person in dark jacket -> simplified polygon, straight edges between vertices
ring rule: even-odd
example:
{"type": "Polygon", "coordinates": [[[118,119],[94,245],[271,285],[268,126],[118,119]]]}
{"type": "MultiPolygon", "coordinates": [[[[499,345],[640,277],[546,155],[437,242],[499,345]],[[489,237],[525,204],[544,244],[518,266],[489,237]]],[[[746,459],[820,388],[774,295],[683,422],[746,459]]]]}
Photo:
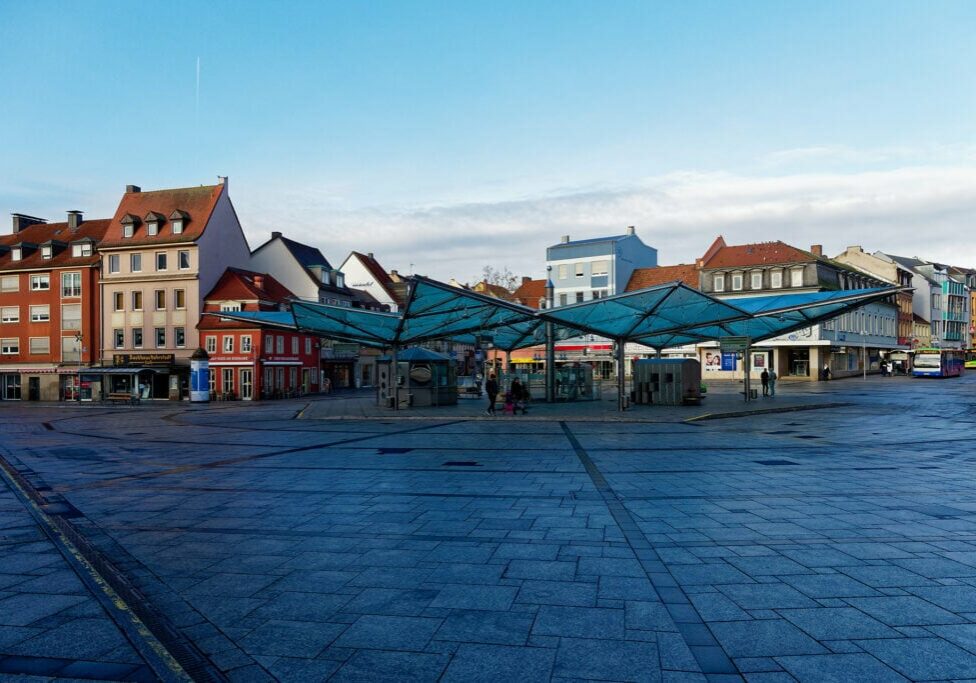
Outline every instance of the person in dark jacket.
{"type": "Polygon", "coordinates": [[[528,392],[526,388],[517,377],[512,381],[511,390],[514,402],[514,414],[517,414],[520,409],[523,415],[527,414],[527,410],[526,405],[529,398],[528,392]]]}
{"type": "Polygon", "coordinates": [[[762,388],[762,394],[765,396],[769,394],[769,373],[767,369],[764,369],[760,376],[762,388]]]}
{"type": "Polygon", "coordinates": [[[488,399],[488,406],[486,411],[486,415],[495,416],[495,404],[499,390],[499,386],[494,374],[492,372],[486,382],[485,388],[488,399]]]}

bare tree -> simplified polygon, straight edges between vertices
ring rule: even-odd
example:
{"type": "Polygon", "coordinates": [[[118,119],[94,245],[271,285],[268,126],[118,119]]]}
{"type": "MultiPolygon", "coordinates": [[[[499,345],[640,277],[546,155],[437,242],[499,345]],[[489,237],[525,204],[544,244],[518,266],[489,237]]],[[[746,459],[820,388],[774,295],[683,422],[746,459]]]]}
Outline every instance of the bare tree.
{"type": "Polygon", "coordinates": [[[490,265],[485,265],[482,270],[481,279],[488,284],[501,286],[511,292],[515,291],[518,287],[520,281],[518,277],[509,270],[507,266],[502,266],[502,269],[497,269],[490,265]]]}

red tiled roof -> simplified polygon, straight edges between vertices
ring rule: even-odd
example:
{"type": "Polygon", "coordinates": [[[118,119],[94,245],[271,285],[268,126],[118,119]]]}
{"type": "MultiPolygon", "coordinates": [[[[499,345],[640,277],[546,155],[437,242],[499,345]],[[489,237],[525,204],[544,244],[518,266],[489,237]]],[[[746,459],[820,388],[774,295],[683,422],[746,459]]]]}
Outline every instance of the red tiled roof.
{"type": "Polygon", "coordinates": [[[403,304],[402,298],[389,274],[385,271],[375,258],[357,251],[352,252],[369,271],[375,280],[390,296],[399,305],[403,304]]]}
{"type": "MultiPolygon", "coordinates": [[[[237,268],[229,267],[205,298],[204,311],[219,311],[219,302],[231,300],[246,301],[258,300],[259,303],[246,303],[242,309],[248,311],[277,310],[277,305],[295,296],[292,292],[270,275],[237,268]],[[255,277],[264,277],[263,285],[260,289],[255,282],[255,277]]],[[[261,324],[227,320],[221,320],[218,316],[202,315],[197,329],[249,329],[260,328],[261,324]]]]}
{"type": "Polygon", "coordinates": [[[109,227],[103,244],[108,247],[196,241],[201,235],[225,186],[219,185],[141,192],[128,192],[124,194],[109,227]],[[151,212],[162,214],[167,219],[159,225],[159,234],[149,237],[143,218],[151,212]],[[141,218],[131,238],[124,238],[122,220],[127,214],[141,218]],[[188,216],[181,234],[173,234],[171,216],[175,211],[182,211],[188,216]]]}
{"type": "Polygon", "coordinates": [[[9,271],[45,268],[54,268],[89,265],[98,262],[100,258],[97,251],[88,257],[73,258],[70,243],[87,238],[96,241],[96,248],[105,235],[110,223],[109,219],[84,220],[76,230],[71,231],[66,222],[58,223],[43,223],[30,225],[22,229],[17,233],[0,236],[0,245],[10,246],[23,242],[34,244],[37,248],[25,253],[21,261],[13,261],[9,251],[0,251],[0,270],[9,271]],[[56,249],[51,259],[42,259],[40,245],[51,240],[60,241],[68,245],[56,249]]]}
{"type": "Polygon", "coordinates": [[[625,291],[633,291],[677,281],[681,282],[695,289],[699,289],[699,272],[695,265],[689,264],[677,264],[679,265],[661,266],[650,268],[639,268],[634,270],[626,287],[625,291]]]}
{"type": "Polygon", "coordinates": [[[708,269],[719,268],[731,268],[778,264],[805,263],[816,261],[817,257],[811,253],[797,248],[777,240],[777,241],[731,246],[722,246],[716,250],[714,254],[704,262],[703,267],[708,269]]]}
{"type": "Polygon", "coordinates": [[[526,281],[511,295],[513,300],[526,306],[537,309],[541,308],[541,304],[545,299],[545,291],[546,281],[543,279],[526,281]]]}

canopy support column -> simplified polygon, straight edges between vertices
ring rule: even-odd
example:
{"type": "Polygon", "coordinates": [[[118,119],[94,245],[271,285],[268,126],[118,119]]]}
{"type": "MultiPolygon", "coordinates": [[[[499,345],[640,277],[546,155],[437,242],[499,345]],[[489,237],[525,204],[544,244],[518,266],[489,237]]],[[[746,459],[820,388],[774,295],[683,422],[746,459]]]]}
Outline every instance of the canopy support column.
{"type": "Polygon", "coordinates": [[[393,396],[393,409],[398,412],[399,409],[399,394],[398,371],[398,362],[397,355],[398,349],[396,345],[393,345],[391,351],[391,362],[392,366],[391,381],[393,396]]]}
{"type": "Polygon", "coordinates": [[[618,390],[618,411],[622,411],[626,410],[625,382],[625,341],[621,340],[616,340],[616,367],[618,390]]]}
{"type": "MultiPolygon", "coordinates": [[[[554,339],[555,333],[554,324],[548,320],[545,323],[546,350],[545,371],[546,395],[546,399],[548,403],[554,403],[556,399],[555,382],[556,375],[555,368],[555,356],[554,339]]],[[[551,277],[552,266],[547,266],[547,280],[545,289],[546,301],[546,310],[552,310],[554,303],[554,286],[551,277]]]]}
{"type": "Polygon", "coordinates": [[[751,354],[750,352],[751,346],[747,344],[743,353],[744,383],[745,402],[751,401],[751,354]]]}

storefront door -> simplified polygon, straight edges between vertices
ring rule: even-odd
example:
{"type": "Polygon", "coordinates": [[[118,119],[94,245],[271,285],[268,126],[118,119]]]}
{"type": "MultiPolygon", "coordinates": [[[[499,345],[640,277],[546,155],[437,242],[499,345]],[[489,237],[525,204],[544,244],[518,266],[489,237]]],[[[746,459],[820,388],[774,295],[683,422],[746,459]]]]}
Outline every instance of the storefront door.
{"type": "Polygon", "coordinates": [[[310,369],[303,369],[302,374],[302,382],[303,392],[307,394],[311,391],[310,374],[310,369]]]}
{"type": "Polygon", "coordinates": [[[253,370],[248,368],[242,368],[240,371],[240,380],[241,400],[251,400],[253,396],[253,370]]]}
{"type": "Polygon", "coordinates": [[[28,400],[33,401],[40,401],[40,378],[32,376],[28,378],[28,400]]]}
{"type": "Polygon", "coordinates": [[[0,376],[0,389],[2,389],[2,394],[0,394],[4,400],[21,400],[21,379],[19,374],[6,374],[0,376]]]}

